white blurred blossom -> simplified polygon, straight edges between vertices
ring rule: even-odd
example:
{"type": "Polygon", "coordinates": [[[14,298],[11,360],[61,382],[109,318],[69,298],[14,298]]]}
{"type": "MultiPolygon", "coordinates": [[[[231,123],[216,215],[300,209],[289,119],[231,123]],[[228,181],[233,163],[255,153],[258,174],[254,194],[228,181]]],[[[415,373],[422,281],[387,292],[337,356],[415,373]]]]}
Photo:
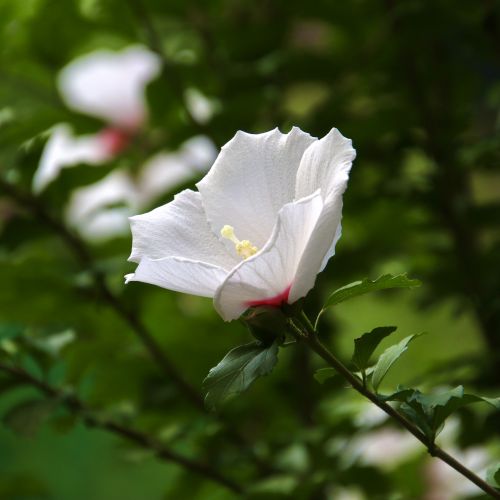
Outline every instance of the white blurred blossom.
{"type": "MultiPolygon", "coordinates": [[[[144,126],[147,119],[147,107],[145,97],[145,89],[148,83],[158,76],[161,68],[158,56],[142,46],[131,46],[120,51],[100,50],[82,56],[69,63],[60,73],[58,79],[58,88],[65,103],[72,110],[101,119],[105,124],[101,130],[94,134],[75,136],[70,124],[59,124],[52,129],[33,180],[33,192],[40,193],[57,177],[62,169],[80,164],[97,166],[110,161],[127,147],[134,135],[144,126]]],[[[66,212],[67,221],[87,239],[103,239],[126,234],[128,230],[128,217],[148,207],[153,200],[181,184],[200,177],[210,167],[216,156],[215,146],[206,136],[196,136],[183,143],[178,151],[158,153],[147,160],[134,175],[122,169],[114,171],[95,184],[77,189],[72,194],[66,212]]],[[[213,112],[211,102],[199,93],[189,94],[191,110],[200,121],[208,120],[213,112]]]]}
{"type": "Polygon", "coordinates": [[[174,189],[181,184],[197,179],[208,170],[216,156],[216,148],[210,140],[203,136],[196,136],[183,143],[177,152],[160,153],[146,162],[135,176],[122,169],[113,171],[97,183],[77,189],[72,195],[66,211],[66,217],[69,224],[78,230],[86,239],[101,240],[121,235],[126,235],[129,231],[128,217],[148,207],[156,198],[174,189]]]}
{"type": "Polygon", "coordinates": [[[140,208],[146,207],[150,202],[163,193],[191,180],[198,178],[205,173],[214,161],[217,155],[217,150],[212,141],[205,136],[195,136],[182,144],[178,151],[171,153],[162,152],[152,157],[143,165],[138,182],[140,208]]]}
{"type": "Polygon", "coordinates": [[[73,110],[99,118],[109,124],[125,130],[134,130],[141,127],[147,115],[147,108],[144,94],[145,86],[158,75],[160,70],[160,61],[157,55],[142,46],[132,46],[121,51],[99,50],[75,59],[61,71],[58,81],[58,88],[67,106],[73,110]]]}
{"type": "Polygon", "coordinates": [[[82,235],[90,239],[103,239],[125,233],[127,229],[128,216],[132,215],[132,211],[137,205],[137,191],[131,177],[124,170],[114,170],[103,179],[95,184],[77,189],[72,195],[66,214],[67,220],[72,226],[77,228],[82,235]]]}
{"type": "Polygon", "coordinates": [[[58,79],[58,88],[67,106],[76,111],[102,119],[106,125],[96,134],[75,137],[69,124],[61,124],[55,127],[46,145],[33,180],[33,189],[37,194],[44,190],[59,174],[61,169],[83,163],[91,165],[97,165],[107,162],[126,148],[133,135],[142,127],[147,116],[147,110],[144,93],[146,85],[157,76],[160,70],[160,62],[158,57],[150,51],[140,46],[133,46],[117,52],[101,50],[79,57],[66,66],[61,72],[58,79]]]}
{"type": "Polygon", "coordinates": [[[39,165],[33,178],[33,189],[35,193],[39,193],[45,189],[59,174],[62,168],[81,164],[98,165],[109,160],[112,156],[105,138],[98,134],[92,135],[74,136],[70,126],[66,124],[61,124],[53,128],[53,129],[42,154],[39,165]]]}

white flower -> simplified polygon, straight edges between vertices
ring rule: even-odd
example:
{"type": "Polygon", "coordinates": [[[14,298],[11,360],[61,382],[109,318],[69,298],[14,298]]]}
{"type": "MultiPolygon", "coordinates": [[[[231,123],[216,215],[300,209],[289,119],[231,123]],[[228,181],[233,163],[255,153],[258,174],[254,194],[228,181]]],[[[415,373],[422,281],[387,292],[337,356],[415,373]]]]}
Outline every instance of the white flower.
{"type": "Polygon", "coordinates": [[[214,298],[214,306],[225,320],[236,319],[249,307],[261,304],[279,305],[285,302],[292,303],[305,296],[313,286],[317,275],[334,253],[335,245],[341,234],[342,195],[347,185],[348,176],[355,153],[350,141],[333,128],[321,141],[296,128],[287,135],[276,129],[262,134],[238,133],[222,150],[209,173],[197,184],[198,192],[186,190],[178,194],[173,201],[148,213],[131,218],[133,242],[130,260],[139,263],[135,273],[127,276],[127,281],[141,281],[177,291],[214,298]]]}
{"type": "Polygon", "coordinates": [[[134,130],[142,125],[146,117],[146,104],[144,94],[144,90],[147,84],[157,76],[160,70],[160,60],[155,54],[141,46],[131,46],[119,52],[107,50],[99,50],[75,59],[61,71],[58,81],[58,88],[67,106],[73,110],[100,118],[107,123],[126,130],[134,130]]]}
{"type": "Polygon", "coordinates": [[[66,124],[58,124],[53,130],[41,156],[40,162],[32,181],[33,189],[34,193],[40,193],[58,176],[62,168],[84,163],[91,165],[98,165],[110,159],[112,155],[109,150],[106,140],[99,134],[93,135],[87,135],[76,137],[73,134],[70,126],[66,124]]]}
{"type": "Polygon", "coordinates": [[[55,127],[46,145],[38,168],[33,179],[33,189],[37,194],[44,190],[59,174],[62,168],[74,166],[80,164],[100,165],[108,161],[125,148],[134,134],[142,127],[147,116],[147,110],[144,94],[145,86],[158,75],[160,68],[159,58],[152,52],[140,46],[133,46],[118,52],[103,50],[90,53],[74,60],[61,71],[58,80],[58,88],[67,106],[76,111],[102,119],[107,125],[96,134],[75,137],[69,125],[60,124],[55,127]]]}

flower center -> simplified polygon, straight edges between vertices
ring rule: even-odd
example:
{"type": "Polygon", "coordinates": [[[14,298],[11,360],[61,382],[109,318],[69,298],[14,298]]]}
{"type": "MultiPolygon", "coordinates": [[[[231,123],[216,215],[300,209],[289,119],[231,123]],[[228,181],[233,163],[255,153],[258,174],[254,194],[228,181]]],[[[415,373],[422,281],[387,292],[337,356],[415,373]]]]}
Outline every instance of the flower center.
{"type": "Polygon", "coordinates": [[[253,246],[249,240],[239,240],[236,236],[234,232],[234,228],[229,225],[225,225],[220,232],[223,237],[229,240],[234,243],[238,255],[244,259],[246,259],[256,254],[258,250],[257,247],[253,246]]]}

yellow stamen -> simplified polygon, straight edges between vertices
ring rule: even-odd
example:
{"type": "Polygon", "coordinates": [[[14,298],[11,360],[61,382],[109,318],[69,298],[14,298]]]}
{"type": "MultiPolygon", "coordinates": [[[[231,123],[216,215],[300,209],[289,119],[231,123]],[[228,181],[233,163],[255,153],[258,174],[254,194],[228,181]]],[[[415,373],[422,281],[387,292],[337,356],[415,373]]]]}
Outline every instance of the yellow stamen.
{"type": "Polygon", "coordinates": [[[223,237],[229,240],[235,244],[236,251],[241,258],[246,259],[257,253],[258,250],[257,247],[253,246],[249,240],[239,240],[236,236],[234,232],[234,228],[229,225],[225,225],[220,232],[223,237]]]}

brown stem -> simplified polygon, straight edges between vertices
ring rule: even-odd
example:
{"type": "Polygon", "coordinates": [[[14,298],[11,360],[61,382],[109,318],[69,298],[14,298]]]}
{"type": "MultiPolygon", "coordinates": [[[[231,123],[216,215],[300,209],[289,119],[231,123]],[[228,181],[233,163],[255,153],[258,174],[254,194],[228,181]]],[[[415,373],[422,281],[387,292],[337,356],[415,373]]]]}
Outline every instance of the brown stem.
{"type": "Polygon", "coordinates": [[[305,327],[298,327],[295,323],[291,322],[291,332],[298,340],[302,340],[307,345],[322,358],[332,367],[359,393],[368,399],[387,414],[403,426],[421,442],[425,445],[431,455],[439,458],[479,487],[494,498],[500,499],[500,492],[495,489],[458,461],[436,445],[428,440],[426,436],[412,423],[387,403],[379,399],[376,394],[367,389],[363,384],[361,380],[357,377],[338,359],[331,352],[319,339],[309,320],[304,314],[301,319],[304,321],[305,327]]]}
{"type": "Polygon", "coordinates": [[[66,393],[38,379],[21,368],[0,362],[0,370],[6,373],[18,381],[33,386],[46,397],[59,401],[71,412],[81,417],[87,425],[105,430],[133,442],[143,448],[154,452],[156,456],[166,462],[172,462],[190,471],[213,481],[238,494],[243,494],[243,488],[208,465],[191,459],[167,447],[152,437],[142,432],[108,419],[103,419],[96,417],[87,405],[74,395],[66,393]]]}

